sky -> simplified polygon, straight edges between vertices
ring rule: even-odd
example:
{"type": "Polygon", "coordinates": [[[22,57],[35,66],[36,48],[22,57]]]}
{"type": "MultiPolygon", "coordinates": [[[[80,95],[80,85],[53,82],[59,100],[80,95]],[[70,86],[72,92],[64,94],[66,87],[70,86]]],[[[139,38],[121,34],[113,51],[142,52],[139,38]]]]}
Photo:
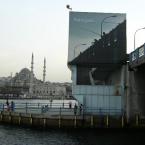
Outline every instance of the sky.
{"type": "MultiPolygon", "coordinates": [[[[136,30],[145,27],[145,21],[144,16],[145,10],[144,8],[145,4],[144,0],[104,0],[39,0],[0,0],[0,77],[7,77],[12,73],[14,77],[16,72],[20,72],[21,69],[26,67],[30,69],[31,57],[33,51],[34,57],[34,71],[35,75],[38,79],[42,79],[43,70],[43,66],[44,56],[46,59],[46,81],[57,82],[71,82],[71,72],[67,66],[68,49],[69,27],[69,9],[65,8],[68,3],[73,11],[88,12],[94,12],[117,13],[126,13],[127,25],[127,54],[134,50],[134,35],[136,30]]],[[[145,28],[136,33],[135,38],[135,46],[138,47],[145,42],[145,28]]]]}

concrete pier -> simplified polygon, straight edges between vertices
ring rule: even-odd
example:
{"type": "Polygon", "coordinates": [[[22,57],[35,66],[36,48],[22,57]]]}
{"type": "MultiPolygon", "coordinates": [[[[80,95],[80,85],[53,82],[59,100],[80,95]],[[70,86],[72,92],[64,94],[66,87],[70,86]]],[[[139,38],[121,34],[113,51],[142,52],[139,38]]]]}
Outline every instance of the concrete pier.
{"type": "Polygon", "coordinates": [[[1,124],[4,123],[15,125],[36,127],[49,128],[144,128],[145,126],[145,119],[141,119],[138,114],[136,117],[135,115],[129,123],[127,123],[127,120],[125,116],[120,116],[114,117],[107,115],[102,116],[92,115],[80,115],[82,116],[76,115],[77,116],[73,115],[56,115],[48,116],[41,114],[35,114],[11,112],[6,111],[2,111],[1,113],[0,111],[0,122],[1,124]]]}

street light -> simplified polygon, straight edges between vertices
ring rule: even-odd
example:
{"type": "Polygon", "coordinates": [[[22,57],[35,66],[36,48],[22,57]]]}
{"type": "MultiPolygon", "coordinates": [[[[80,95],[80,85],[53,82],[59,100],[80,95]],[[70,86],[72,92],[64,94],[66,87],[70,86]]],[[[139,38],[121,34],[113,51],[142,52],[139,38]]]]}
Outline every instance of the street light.
{"type": "Polygon", "coordinates": [[[102,36],[102,27],[105,20],[109,18],[116,17],[118,16],[116,15],[111,15],[113,16],[108,16],[104,18],[101,22],[101,38],[102,36]]]}
{"type": "Polygon", "coordinates": [[[70,10],[71,10],[73,9],[69,6],[71,5],[66,5],[66,8],[70,10]]]}
{"type": "Polygon", "coordinates": [[[88,45],[84,43],[79,43],[81,44],[77,44],[74,48],[74,59],[75,57],[75,51],[79,46],[84,45],[88,45]]]}
{"type": "Polygon", "coordinates": [[[140,28],[135,31],[134,36],[134,51],[136,46],[135,45],[135,39],[136,33],[140,30],[145,29],[145,27],[141,28],[140,28]]]}

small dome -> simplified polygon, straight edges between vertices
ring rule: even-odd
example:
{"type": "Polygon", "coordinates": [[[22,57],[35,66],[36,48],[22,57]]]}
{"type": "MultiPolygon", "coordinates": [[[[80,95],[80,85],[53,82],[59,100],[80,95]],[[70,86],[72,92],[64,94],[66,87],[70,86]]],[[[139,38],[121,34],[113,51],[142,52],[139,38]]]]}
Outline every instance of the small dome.
{"type": "Polygon", "coordinates": [[[27,73],[25,74],[30,73],[30,70],[27,68],[23,68],[20,72],[21,73],[25,73],[23,74],[27,73]]]}

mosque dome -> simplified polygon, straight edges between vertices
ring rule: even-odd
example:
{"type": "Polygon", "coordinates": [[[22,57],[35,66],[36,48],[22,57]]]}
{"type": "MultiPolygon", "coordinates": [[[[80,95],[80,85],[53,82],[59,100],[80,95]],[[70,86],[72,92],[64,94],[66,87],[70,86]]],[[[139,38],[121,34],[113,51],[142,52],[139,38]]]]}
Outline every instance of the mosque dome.
{"type": "Polygon", "coordinates": [[[28,68],[24,68],[20,71],[19,75],[20,73],[25,74],[30,74],[31,72],[28,68]]]}
{"type": "Polygon", "coordinates": [[[15,79],[18,80],[16,79],[23,81],[29,81],[30,80],[31,72],[28,68],[23,68],[18,74],[15,79]]]}

